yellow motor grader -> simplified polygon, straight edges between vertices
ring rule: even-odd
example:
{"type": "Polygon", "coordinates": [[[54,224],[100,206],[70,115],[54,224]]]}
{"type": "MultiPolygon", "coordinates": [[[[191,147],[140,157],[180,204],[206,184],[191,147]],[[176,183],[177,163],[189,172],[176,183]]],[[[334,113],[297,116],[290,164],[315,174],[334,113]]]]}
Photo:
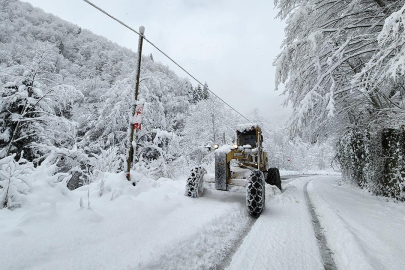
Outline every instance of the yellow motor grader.
{"type": "Polygon", "coordinates": [[[260,216],[265,206],[265,182],[277,186],[281,191],[281,182],[278,168],[268,168],[268,161],[267,154],[263,149],[263,138],[261,128],[256,124],[238,125],[236,132],[236,142],[232,145],[214,146],[215,150],[215,172],[214,176],[208,175],[203,167],[196,167],[192,169],[190,175],[187,180],[185,195],[194,198],[202,196],[204,189],[204,182],[208,183],[215,184],[215,189],[225,191],[232,190],[233,187],[242,187],[246,188],[246,201],[249,214],[254,217],[260,216]]]}

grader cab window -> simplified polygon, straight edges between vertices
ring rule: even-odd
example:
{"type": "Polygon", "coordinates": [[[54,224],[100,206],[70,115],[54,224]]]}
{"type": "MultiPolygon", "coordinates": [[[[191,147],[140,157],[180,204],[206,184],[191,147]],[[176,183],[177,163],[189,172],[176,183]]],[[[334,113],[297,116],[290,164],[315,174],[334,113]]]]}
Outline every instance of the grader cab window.
{"type": "Polygon", "coordinates": [[[257,141],[256,130],[249,130],[251,131],[239,132],[238,133],[238,139],[239,145],[245,145],[249,144],[253,148],[257,147],[257,141]]]}

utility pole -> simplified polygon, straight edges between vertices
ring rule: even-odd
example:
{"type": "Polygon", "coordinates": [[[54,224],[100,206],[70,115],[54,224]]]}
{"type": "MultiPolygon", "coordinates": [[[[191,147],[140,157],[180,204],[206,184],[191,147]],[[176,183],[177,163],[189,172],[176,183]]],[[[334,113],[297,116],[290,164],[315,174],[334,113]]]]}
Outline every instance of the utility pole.
{"type": "MultiPolygon", "coordinates": [[[[139,33],[140,33],[139,37],[138,50],[138,61],[137,66],[136,81],[134,97],[134,101],[132,105],[132,112],[130,116],[129,137],[129,149],[127,163],[127,168],[126,177],[129,182],[131,179],[130,175],[131,165],[133,161],[134,155],[134,150],[133,141],[135,129],[135,125],[134,121],[136,112],[136,108],[138,99],[139,85],[139,81],[141,69],[142,48],[144,36],[145,28],[144,26],[140,26],[139,29],[139,33]]],[[[138,149],[137,144],[138,142],[136,140],[136,150],[138,149]]],[[[137,153],[135,153],[136,157],[137,153]]]]}

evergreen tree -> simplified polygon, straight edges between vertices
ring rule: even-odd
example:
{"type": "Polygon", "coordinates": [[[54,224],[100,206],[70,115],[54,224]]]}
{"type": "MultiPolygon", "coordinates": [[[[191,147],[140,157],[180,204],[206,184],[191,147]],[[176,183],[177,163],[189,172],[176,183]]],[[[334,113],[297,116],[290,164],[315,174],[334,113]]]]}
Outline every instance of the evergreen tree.
{"type": "Polygon", "coordinates": [[[201,96],[203,100],[207,100],[208,99],[210,95],[209,94],[209,88],[207,83],[205,81],[205,83],[202,90],[202,94],[201,96]]]}
{"type": "Polygon", "coordinates": [[[197,103],[203,100],[207,100],[210,97],[207,83],[205,83],[202,88],[200,85],[196,85],[198,86],[194,88],[193,92],[193,96],[192,103],[197,103]]]}
{"type": "Polygon", "coordinates": [[[203,91],[200,85],[196,85],[198,86],[194,88],[193,95],[193,103],[197,103],[203,99],[203,91]]]}

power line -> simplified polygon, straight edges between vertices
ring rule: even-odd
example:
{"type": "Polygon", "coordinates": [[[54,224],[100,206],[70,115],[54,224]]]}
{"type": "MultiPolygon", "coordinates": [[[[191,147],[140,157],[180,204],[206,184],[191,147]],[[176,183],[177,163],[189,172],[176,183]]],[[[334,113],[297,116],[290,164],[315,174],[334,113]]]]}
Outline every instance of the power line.
{"type": "Polygon", "coordinates": [[[139,35],[141,35],[140,33],[135,30],[118,19],[114,17],[108,13],[91,2],[87,0],[83,0],[87,3],[100,11],[109,17],[118,22],[130,30],[134,32],[139,35]]]}
{"type": "MultiPolygon", "coordinates": [[[[87,3],[100,11],[106,15],[119,23],[133,32],[140,36],[143,36],[144,40],[146,41],[161,53],[165,56],[177,66],[181,69],[186,73],[199,84],[204,87],[200,80],[199,80],[174,60],[168,55],[160,49],[143,35],[126,24],[108,13],[91,2],[87,0],[83,0],[87,3]]],[[[207,87],[206,89],[217,98],[225,104],[239,115],[249,122],[253,122],[251,120],[246,117],[232,106],[224,100],[221,98],[207,87]]],[[[271,136],[270,132],[269,132],[262,127],[262,131],[266,133],[270,136],[271,136]]]]}
{"type": "MultiPolygon", "coordinates": [[[[144,37],[144,39],[170,60],[185,72],[198,83],[202,86],[204,87],[204,85],[196,78],[186,70],[170,57],[150,41],[148,39],[144,37]]],[[[207,90],[216,97],[233,110],[245,119],[250,122],[252,122],[229,104],[217,95],[207,87],[206,88],[207,90]]]]}
{"type": "MultiPolygon", "coordinates": [[[[154,44],[144,36],[143,35],[144,40],[145,40],[165,56],[177,66],[181,69],[186,73],[199,84],[202,86],[204,86],[201,82],[200,80],[199,80],[191,74],[179,64],[168,55],[160,49],[154,44]]],[[[140,33],[121,21],[108,13],[94,4],[87,0],[83,0],[87,3],[100,11],[106,15],[119,23],[133,32],[140,36],[142,35],[140,33]]],[[[238,114],[246,120],[250,122],[252,121],[250,120],[238,111],[228,103],[217,95],[212,91],[208,88],[207,89],[208,91],[221,101],[238,114]]]]}

